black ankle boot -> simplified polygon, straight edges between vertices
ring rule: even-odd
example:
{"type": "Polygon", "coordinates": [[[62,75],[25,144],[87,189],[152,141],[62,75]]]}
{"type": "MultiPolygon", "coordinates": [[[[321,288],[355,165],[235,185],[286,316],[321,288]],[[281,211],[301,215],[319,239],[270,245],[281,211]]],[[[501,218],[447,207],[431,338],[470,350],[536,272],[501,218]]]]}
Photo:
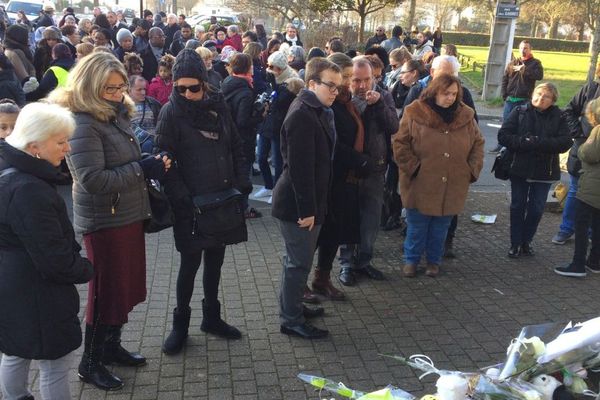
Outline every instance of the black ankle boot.
{"type": "Polygon", "coordinates": [[[228,324],[221,319],[220,312],[220,303],[216,300],[214,304],[209,304],[208,305],[204,298],[202,302],[203,308],[203,320],[201,326],[201,330],[207,333],[211,333],[227,339],[240,339],[242,335],[238,329],[228,324]]]}
{"type": "Polygon", "coordinates": [[[109,391],[121,389],[124,385],[120,379],[107,370],[102,362],[102,358],[106,336],[106,325],[95,324],[97,325],[86,325],[85,338],[84,353],[78,369],[78,375],[81,380],[87,383],[91,383],[100,389],[109,391]]]}
{"type": "Polygon", "coordinates": [[[444,246],[444,252],[443,257],[446,258],[455,258],[456,256],[454,252],[453,245],[453,237],[451,236],[447,236],[444,246]]]}
{"type": "Polygon", "coordinates": [[[191,313],[190,306],[183,309],[175,308],[173,312],[173,329],[165,341],[162,347],[163,352],[168,355],[173,355],[179,353],[182,349],[188,336],[188,332],[191,313]]]}
{"type": "Polygon", "coordinates": [[[138,353],[133,353],[128,351],[121,346],[121,339],[122,325],[116,326],[107,326],[107,331],[104,352],[102,360],[105,365],[109,365],[114,364],[124,366],[131,366],[135,367],[145,365],[147,359],[138,353]]]}

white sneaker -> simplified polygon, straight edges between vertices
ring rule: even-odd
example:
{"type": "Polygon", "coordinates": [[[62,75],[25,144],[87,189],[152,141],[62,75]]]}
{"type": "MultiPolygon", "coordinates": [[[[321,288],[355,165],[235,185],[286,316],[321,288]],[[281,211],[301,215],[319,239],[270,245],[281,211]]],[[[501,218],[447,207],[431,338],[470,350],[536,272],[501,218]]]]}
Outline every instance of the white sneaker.
{"type": "Polygon", "coordinates": [[[255,198],[259,198],[268,197],[272,195],[272,190],[268,189],[267,189],[263,187],[259,190],[252,196],[255,198]]]}

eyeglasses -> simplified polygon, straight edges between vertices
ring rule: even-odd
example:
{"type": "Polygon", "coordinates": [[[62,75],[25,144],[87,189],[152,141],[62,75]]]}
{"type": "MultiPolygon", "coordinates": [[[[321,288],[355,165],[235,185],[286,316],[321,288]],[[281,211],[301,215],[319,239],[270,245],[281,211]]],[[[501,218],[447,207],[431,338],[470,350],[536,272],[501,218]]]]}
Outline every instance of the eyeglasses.
{"type": "Polygon", "coordinates": [[[121,92],[125,92],[129,90],[129,85],[125,83],[117,86],[105,86],[104,88],[104,92],[105,90],[106,94],[114,94],[120,91],[121,92]]]}
{"type": "Polygon", "coordinates": [[[188,90],[193,93],[197,93],[201,91],[202,89],[202,84],[195,84],[197,85],[193,85],[187,86],[179,85],[175,86],[176,91],[180,94],[185,94],[187,90],[188,90]]]}
{"type": "Polygon", "coordinates": [[[380,29],[375,30],[378,32],[382,32],[385,30],[380,29]]]}
{"type": "Polygon", "coordinates": [[[318,84],[322,84],[328,87],[330,93],[334,93],[339,92],[340,88],[335,83],[331,82],[327,82],[319,80],[315,80],[318,84]]]}

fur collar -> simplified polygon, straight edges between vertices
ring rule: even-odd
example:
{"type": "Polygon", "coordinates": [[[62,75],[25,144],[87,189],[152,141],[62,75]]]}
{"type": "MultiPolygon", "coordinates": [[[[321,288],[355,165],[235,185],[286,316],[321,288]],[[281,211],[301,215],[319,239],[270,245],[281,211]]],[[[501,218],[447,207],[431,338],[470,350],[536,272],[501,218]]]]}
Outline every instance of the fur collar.
{"type": "Polygon", "coordinates": [[[456,129],[464,126],[470,123],[474,118],[474,111],[463,103],[460,103],[456,111],[456,116],[453,122],[449,124],[445,123],[439,115],[433,110],[422,100],[416,100],[404,109],[403,116],[414,120],[417,124],[421,124],[436,129],[456,129]]]}

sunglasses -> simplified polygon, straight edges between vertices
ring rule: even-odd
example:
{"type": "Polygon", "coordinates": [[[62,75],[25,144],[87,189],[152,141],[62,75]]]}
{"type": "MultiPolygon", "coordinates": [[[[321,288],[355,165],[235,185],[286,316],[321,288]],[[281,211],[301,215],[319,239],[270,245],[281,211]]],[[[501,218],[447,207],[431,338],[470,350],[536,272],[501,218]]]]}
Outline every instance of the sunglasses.
{"type": "Polygon", "coordinates": [[[185,94],[187,90],[188,90],[193,93],[197,93],[201,91],[202,89],[202,84],[195,84],[197,85],[193,85],[187,86],[179,85],[175,86],[176,91],[180,94],[185,94]]]}

